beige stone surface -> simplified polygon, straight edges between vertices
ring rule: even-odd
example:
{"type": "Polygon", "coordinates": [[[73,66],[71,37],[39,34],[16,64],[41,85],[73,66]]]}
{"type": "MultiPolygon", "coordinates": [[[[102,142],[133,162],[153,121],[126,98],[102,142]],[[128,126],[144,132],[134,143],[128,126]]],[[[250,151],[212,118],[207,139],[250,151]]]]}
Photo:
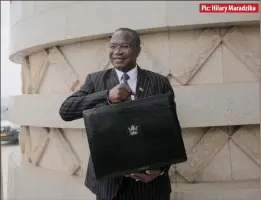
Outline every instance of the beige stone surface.
{"type": "Polygon", "coordinates": [[[240,60],[259,78],[260,58],[260,39],[252,38],[248,38],[236,28],[235,27],[231,29],[230,29],[228,33],[223,37],[223,42],[239,59],[240,60]]]}
{"type": "Polygon", "coordinates": [[[168,32],[161,32],[159,33],[142,35],[141,38],[141,45],[142,51],[141,55],[138,59],[138,64],[142,67],[149,70],[162,74],[166,76],[171,73],[170,64],[170,63],[169,59],[167,59],[170,52],[169,47],[170,49],[169,36],[168,32]]]}
{"type": "Polygon", "coordinates": [[[215,50],[219,45],[222,40],[222,39],[218,31],[218,29],[206,29],[200,36],[198,39],[196,39],[186,53],[186,54],[179,58],[180,57],[176,57],[174,58],[179,60],[177,64],[177,65],[172,68],[171,72],[178,80],[181,84],[186,85],[189,81],[195,74],[200,68],[206,60],[215,50]]]}
{"type": "Polygon", "coordinates": [[[197,200],[243,200],[259,200],[260,196],[259,195],[259,190],[257,189],[244,189],[240,190],[227,190],[207,191],[203,191],[183,192],[177,194],[177,195],[172,198],[172,200],[192,200],[190,199],[197,200]]]}
{"type": "MultiPolygon", "coordinates": [[[[260,117],[257,109],[259,102],[258,83],[236,83],[232,84],[224,84],[188,86],[183,86],[173,87],[176,95],[177,108],[181,125],[184,127],[196,127],[219,126],[249,124],[255,124],[259,123],[260,117]],[[195,100],[191,105],[191,99],[197,99],[195,100]]],[[[61,104],[70,93],[61,94],[51,94],[29,95],[24,95],[16,97],[13,102],[13,106],[10,110],[10,117],[14,123],[18,124],[48,127],[71,128],[84,128],[84,124],[82,119],[71,122],[64,122],[59,115],[59,109],[61,104]],[[25,115],[21,114],[23,113],[28,113],[25,115]],[[44,116],[50,116],[47,118],[44,116]]]]}
{"type": "MultiPolygon", "coordinates": [[[[256,133],[259,128],[255,125],[251,126],[242,126],[236,129],[231,129],[230,127],[208,128],[187,128],[183,129],[183,133],[186,150],[188,154],[188,161],[185,163],[172,166],[170,173],[171,179],[173,183],[202,183],[207,182],[211,183],[231,181],[237,181],[258,180],[259,176],[259,164],[252,158],[251,149],[260,149],[259,143],[252,142],[254,147],[246,146],[244,151],[236,142],[238,137],[243,136],[246,141],[255,140],[259,141],[259,137],[256,133]]],[[[70,175],[85,176],[89,154],[88,143],[84,129],[58,129],[50,129],[50,141],[46,147],[44,148],[42,156],[38,160],[39,166],[42,168],[50,169],[68,174],[70,175]]],[[[28,151],[25,155],[26,158],[34,163],[34,159],[35,151],[28,151]]],[[[39,140],[33,145],[40,147],[44,141],[39,140]]],[[[33,134],[38,135],[37,130],[30,129],[31,135],[33,134]]],[[[26,149],[28,144],[30,149],[31,147],[28,143],[24,145],[26,149]]]]}
{"type": "MultiPolygon", "coordinates": [[[[27,199],[31,200],[35,199],[39,199],[39,194],[41,194],[41,198],[46,199],[58,199],[62,200],[66,199],[89,200],[95,200],[95,196],[83,185],[84,178],[82,177],[68,176],[62,173],[56,173],[51,170],[47,170],[40,168],[36,168],[29,164],[23,157],[23,155],[18,153],[10,155],[8,164],[9,168],[8,182],[12,182],[12,187],[8,187],[8,199],[27,199]],[[25,179],[27,180],[27,184],[23,184],[25,179]]],[[[172,184],[172,200],[187,200],[215,200],[219,199],[224,200],[259,200],[259,182],[257,180],[253,181],[223,182],[217,183],[202,183],[188,184],[186,183],[172,184]]]]}
{"type": "Polygon", "coordinates": [[[259,85],[258,83],[249,83],[249,85],[246,83],[235,83],[231,84],[211,84],[192,86],[183,86],[173,87],[176,94],[176,99],[179,117],[183,127],[192,127],[215,126],[237,125],[244,124],[258,124],[260,120],[260,116],[259,112],[256,108],[258,107],[259,95],[258,89],[259,85]]]}
{"type": "Polygon", "coordinates": [[[259,164],[257,164],[251,160],[251,157],[250,157],[239,148],[234,143],[230,141],[231,157],[232,177],[232,179],[237,181],[240,180],[244,180],[259,179],[260,176],[259,171],[259,164]]]}
{"type": "Polygon", "coordinates": [[[258,171],[260,166],[259,162],[255,162],[253,155],[255,155],[252,150],[260,149],[259,141],[260,141],[258,132],[260,129],[255,125],[251,126],[245,126],[235,127],[231,126],[227,127],[219,127],[218,129],[208,128],[187,128],[183,129],[183,136],[186,149],[188,156],[188,162],[172,166],[170,172],[172,182],[183,185],[183,183],[191,183],[191,187],[197,183],[215,183],[219,182],[221,185],[227,183],[234,181],[259,180],[259,175],[258,171]],[[242,138],[246,141],[244,146],[243,144],[238,145],[235,141],[242,141],[237,138],[242,138]],[[215,132],[211,131],[215,130],[215,132]],[[244,147],[244,151],[242,147],[244,147]]]}
{"type": "Polygon", "coordinates": [[[259,167],[260,159],[260,128],[257,124],[257,126],[244,126],[235,132],[231,138],[235,143],[237,145],[257,164],[259,167]]]}
{"type": "Polygon", "coordinates": [[[7,200],[21,200],[26,199],[30,200],[39,199],[52,199],[63,200],[68,199],[85,200],[95,200],[95,196],[84,186],[84,177],[80,177],[72,176],[67,175],[62,172],[57,173],[52,170],[48,170],[41,168],[37,168],[30,164],[24,159],[22,154],[11,154],[9,158],[8,165],[8,172],[9,170],[8,180],[9,184],[7,196],[7,200]],[[12,185],[10,188],[10,183],[12,185]]]}
{"type": "Polygon", "coordinates": [[[83,129],[63,129],[65,139],[66,139],[69,145],[71,145],[71,147],[73,151],[77,157],[79,164],[80,162],[80,167],[76,173],[79,176],[85,176],[85,175],[87,171],[87,166],[90,152],[89,149],[89,145],[87,139],[86,131],[83,129]],[[73,135],[72,133],[73,131],[73,135]]]}
{"type": "MultiPolygon", "coordinates": [[[[108,67],[109,62],[108,57],[108,48],[109,40],[108,38],[106,39],[96,40],[92,41],[88,41],[76,43],[69,45],[61,46],[60,49],[66,59],[74,69],[74,70],[77,74],[79,78],[80,83],[84,83],[87,74],[88,74],[94,71],[102,70],[108,67]],[[96,56],[99,55],[99,57],[96,56]]],[[[50,92],[50,87],[46,87],[43,91],[44,93],[49,92],[50,92]]]]}
{"type": "Polygon", "coordinates": [[[12,60],[20,63],[22,55],[28,55],[43,49],[43,45],[48,48],[56,45],[72,43],[95,37],[101,38],[111,33],[116,29],[120,27],[128,27],[136,29],[142,32],[147,32],[151,29],[158,30],[172,28],[176,29],[201,27],[208,26],[208,27],[216,25],[229,26],[233,24],[247,24],[254,23],[258,24],[259,16],[255,13],[245,14],[243,15],[239,13],[231,15],[230,13],[224,13],[210,17],[203,13],[199,13],[199,2],[158,1],[152,2],[148,1],[130,2],[125,2],[117,1],[113,2],[81,1],[41,2],[35,2],[31,1],[25,2],[12,1],[11,6],[11,35],[10,52],[12,60]],[[126,10],[120,8],[128,8],[128,10],[135,10],[135,15],[124,15],[126,10]],[[190,13],[189,16],[185,13],[190,13]],[[146,13],[144,10],[146,7],[146,13]]]}
{"type": "Polygon", "coordinates": [[[218,128],[210,128],[208,131],[201,139],[191,150],[192,151],[187,151],[188,157],[188,161],[184,163],[178,164],[176,170],[189,182],[194,182],[202,173],[205,167],[209,164],[211,159],[221,150],[225,144],[228,138],[229,137],[227,133],[218,128]]]}
{"type": "MultiPolygon", "coordinates": [[[[184,136],[185,144],[189,157],[188,163],[179,165],[175,168],[185,179],[176,173],[170,173],[172,181],[187,182],[187,180],[195,182],[211,182],[222,181],[245,180],[257,180],[259,176],[258,172],[259,166],[251,159],[250,155],[246,153],[230,139],[228,133],[222,132],[225,140],[223,140],[224,145],[217,148],[214,147],[219,143],[213,143],[216,141],[215,137],[221,137],[216,133],[211,134],[208,130],[208,135],[202,136],[207,133],[201,130],[191,129],[188,131],[184,128],[184,136]],[[187,165],[190,163],[198,163],[197,168],[186,168],[180,166],[187,165]],[[207,140],[206,136],[213,141],[211,142],[207,140]],[[195,169],[197,170],[192,173],[190,171],[195,169]],[[210,149],[216,152],[211,153],[210,149]],[[192,149],[198,149],[196,152],[192,149]],[[188,138],[189,134],[193,135],[188,138]],[[187,169],[186,173],[183,169],[187,169]],[[203,159],[198,159],[197,156],[203,159]]],[[[69,152],[65,149],[60,149],[60,145],[63,140],[59,140],[59,145],[57,140],[52,138],[44,152],[44,156],[39,161],[41,167],[63,172],[67,174],[72,174],[72,166],[76,165],[77,172],[75,173],[79,176],[84,176],[86,172],[86,167],[89,155],[89,151],[86,136],[83,130],[79,131],[71,129],[70,131],[71,137],[65,136],[66,143],[65,146],[70,146],[69,152]],[[72,157],[68,160],[68,154],[72,157]]],[[[248,135],[254,134],[251,132],[244,132],[248,135]]],[[[250,129],[254,130],[255,126],[251,126],[250,129]]],[[[26,157],[31,156],[26,153],[26,157]]]]}
{"type": "Polygon", "coordinates": [[[201,175],[202,176],[197,179],[198,182],[213,182],[213,180],[218,181],[230,181],[232,178],[231,170],[232,171],[231,167],[230,156],[230,151],[229,144],[227,141],[226,143],[216,155],[211,162],[204,170],[201,175]]]}
{"type": "Polygon", "coordinates": [[[69,90],[70,91],[74,91],[77,87],[80,84],[78,75],[75,72],[70,64],[65,58],[56,46],[50,50],[48,55],[48,59],[52,68],[54,68],[56,71],[52,74],[59,74],[63,83],[66,85],[69,90]]]}
{"type": "Polygon", "coordinates": [[[198,128],[183,128],[182,130],[182,134],[184,142],[186,149],[187,152],[191,151],[204,135],[205,134],[206,134],[208,130],[209,129],[205,127],[201,128],[197,127],[198,128]]]}
{"type": "Polygon", "coordinates": [[[238,59],[234,53],[230,51],[226,45],[222,44],[221,49],[222,47],[223,56],[222,60],[223,68],[224,73],[223,71],[222,73],[224,82],[228,83],[243,82],[257,82],[259,79],[253,72],[248,69],[242,61],[238,59]]]}
{"type": "MultiPolygon", "coordinates": [[[[223,83],[224,79],[224,71],[222,67],[222,58],[223,54],[222,49],[222,45],[221,43],[209,57],[208,57],[204,63],[192,77],[189,82],[188,85],[211,84],[220,83],[223,83]],[[214,74],[215,74],[215,76],[211,75],[214,74]]],[[[190,61],[190,59],[187,60],[190,61]]]]}
{"type": "Polygon", "coordinates": [[[259,22],[259,16],[255,14],[221,14],[210,17],[198,12],[198,2],[172,2],[168,1],[158,2],[73,2],[12,2],[11,4],[11,59],[22,64],[23,95],[14,98],[10,115],[13,122],[22,125],[21,134],[21,150],[25,154],[10,158],[9,195],[10,199],[36,199],[41,192],[44,199],[74,199],[77,193],[77,199],[95,199],[92,193],[83,186],[89,155],[88,143],[82,120],[66,123],[59,118],[59,108],[64,99],[83,84],[88,73],[111,67],[108,58],[108,34],[121,26],[133,28],[141,32],[142,51],[138,63],[143,68],[167,75],[175,91],[178,112],[183,131],[184,140],[188,156],[188,162],[172,166],[170,172],[173,190],[173,199],[184,200],[259,200],[260,134],[260,130],[259,98],[259,63],[260,27],[251,22],[259,22]],[[135,15],[120,17],[126,11],[120,7],[126,7],[130,10],[136,9],[135,15]],[[22,184],[24,179],[28,180],[29,184],[22,184]],[[41,188],[45,188],[44,194],[41,188]]]}
{"type": "MultiPolygon", "coordinates": [[[[258,27],[247,28],[243,27],[198,29],[194,29],[189,31],[173,31],[145,34],[141,36],[142,42],[142,51],[138,60],[139,65],[143,68],[152,70],[164,75],[168,75],[173,86],[181,85],[182,81],[177,78],[181,76],[187,80],[183,84],[190,85],[248,82],[258,82],[259,76],[253,73],[247,63],[247,59],[243,62],[235,53],[233,44],[229,49],[226,40],[236,31],[246,41],[245,43],[253,49],[248,50],[252,55],[256,56],[257,52],[253,54],[253,50],[258,44],[256,36],[256,34],[260,32],[258,27]],[[201,41],[206,39],[212,36],[207,34],[215,34],[215,37],[222,38],[222,42],[213,50],[204,51],[206,43],[201,41]],[[194,59],[188,54],[193,49],[193,45],[195,50],[194,59]],[[195,49],[195,45],[201,42],[203,46],[195,49]],[[184,69],[190,69],[189,74],[184,74],[184,69]],[[203,56],[203,59],[199,56],[203,56]]],[[[38,84],[38,93],[59,93],[77,89],[84,83],[86,75],[89,73],[111,67],[108,58],[108,38],[101,40],[95,40],[54,47],[32,54],[29,58],[24,60],[22,74],[23,74],[24,90],[28,93],[37,93],[37,91],[31,91],[34,86],[38,84]],[[61,70],[59,66],[63,65],[70,66],[61,70]],[[56,74],[62,75],[61,79],[56,78],[56,74]],[[51,80],[56,81],[56,85],[54,88],[51,80]],[[45,67],[40,67],[48,65],[47,71],[44,71],[45,67]],[[66,83],[67,78],[71,79],[66,83]],[[61,54],[59,58],[57,54],[61,54]],[[42,71],[46,73],[39,73],[42,71]]],[[[255,56],[255,64],[258,60],[255,56]]]]}
{"type": "Polygon", "coordinates": [[[9,170],[8,163],[9,155],[14,152],[19,153],[20,153],[20,150],[19,145],[15,144],[11,144],[6,142],[1,141],[1,200],[7,200],[7,192],[9,181],[8,183],[8,178],[9,170]]]}
{"type": "Polygon", "coordinates": [[[179,200],[231,200],[258,200],[260,199],[259,192],[259,182],[257,181],[240,181],[236,182],[229,182],[209,183],[187,184],[183,183],[177,184],[177,187],[172,189],[175,191],[172,195],[172,199],[174,200],[178,199],[179,200]]]}

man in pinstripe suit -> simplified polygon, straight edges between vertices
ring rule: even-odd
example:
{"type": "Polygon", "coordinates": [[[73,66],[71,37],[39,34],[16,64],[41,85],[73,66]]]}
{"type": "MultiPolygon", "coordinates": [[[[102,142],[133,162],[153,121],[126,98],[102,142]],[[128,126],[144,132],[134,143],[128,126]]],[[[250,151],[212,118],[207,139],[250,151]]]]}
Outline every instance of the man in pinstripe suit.
{"type": "MultiPolygon", "coordinates": [[[[146,70],[140,68],[136,63],[137,58],[140,52],[140,38],[137,32],[127,28],[121,28],[114,32],[111,38],[109,46],[110,51],[109,54],[110,60],[114,68],[93,73],[88,75],[84,84],[81,89],[70,96],[62,103],[60,110],[60,115],[63,120],[70,121],[82,118],[82,111],[98,106],[105,106],[109,104],[116,103],[136,98],[141,98],[162,93],[171,92],[174,100],[174,93],[169,81],[167,78],[159,74],[146,70]]],[[[96,180],[92,160],[90,156],[88,165],[88,169],[85,181],[85,185],[97,196],[97,200],[170,200],[171,186],[168,171],[170,166],[166,166],[160,169],[144,173],[132,174],[111,179],[103,180],[96,180]]]]}

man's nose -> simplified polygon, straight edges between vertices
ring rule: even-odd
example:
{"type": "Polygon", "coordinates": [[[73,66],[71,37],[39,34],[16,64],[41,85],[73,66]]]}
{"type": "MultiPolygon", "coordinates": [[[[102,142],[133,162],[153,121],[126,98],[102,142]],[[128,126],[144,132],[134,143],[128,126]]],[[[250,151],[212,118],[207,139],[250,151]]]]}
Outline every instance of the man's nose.
{"type": "Polygon", "coordinates": [[[114,54],[117,55],[121,55],[122,53],[121,47],[116,47],[114,50],[114,54]]]}

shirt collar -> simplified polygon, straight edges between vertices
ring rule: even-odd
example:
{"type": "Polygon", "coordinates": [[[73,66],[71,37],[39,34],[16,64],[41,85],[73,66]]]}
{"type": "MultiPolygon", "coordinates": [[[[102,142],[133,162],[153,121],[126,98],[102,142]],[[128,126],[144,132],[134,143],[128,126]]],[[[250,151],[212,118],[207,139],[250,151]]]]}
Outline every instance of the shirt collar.
{"type": "MultiPolygon", "coordinates": [[[[138,66],[136,64],[136,67],[135,67],[131,70],[126,73],[129,75],[130,79],[136,79],[137,77],[138,70],[138,66]]],[[[122,71],[118,70],[115,68],[115,70],[119,79],[119,81],[124,73],[122,71]]]]}

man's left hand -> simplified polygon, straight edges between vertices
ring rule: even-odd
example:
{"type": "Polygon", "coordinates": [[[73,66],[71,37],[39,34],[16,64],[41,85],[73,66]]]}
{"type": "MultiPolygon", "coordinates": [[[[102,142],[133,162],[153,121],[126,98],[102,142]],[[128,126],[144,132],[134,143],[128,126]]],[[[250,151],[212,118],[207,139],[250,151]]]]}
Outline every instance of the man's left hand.
{"type": "Polygon", "coordinates": [[[134,179],[137,181],[139,181],[147,183],[153,180],[162,174],[162,171],[158,170],[147,170],[146,173],[136,173],[126,176],[134,179]]]}

